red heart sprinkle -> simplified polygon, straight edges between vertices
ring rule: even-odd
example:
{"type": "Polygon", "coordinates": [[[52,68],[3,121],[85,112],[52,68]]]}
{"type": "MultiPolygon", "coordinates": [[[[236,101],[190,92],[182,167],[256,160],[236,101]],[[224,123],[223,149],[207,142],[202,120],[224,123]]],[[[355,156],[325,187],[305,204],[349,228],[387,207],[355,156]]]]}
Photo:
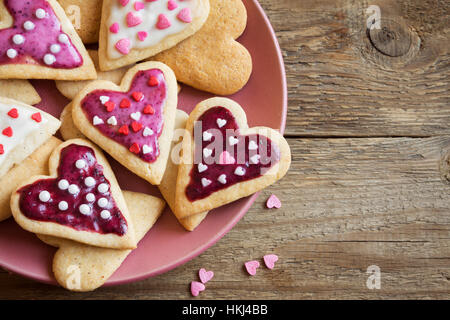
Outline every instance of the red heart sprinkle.
{"type": "Polygon", "coordinates": [[[131,102],[127,99],[123,99],[120,104],[120,108],[129,108],[131,106],[131,102]]]}
{"type": "Polygon", "coordinates": [[[128,125],[124,125],[119,128],[119,133],[124,134],[122,135],[127,135],[129,134],[129,130],[128,125]]]}
{"type": "Polygon", "coordinates": [[[18,110],[16,108],[12,108],[8,113],[8,115],[12,118],[16,118],[14,119],[18,118],[19,114],[18,115],[18,110]]]}
{"type": "Polygon", "coordinates": [[[151,106],[150,104],[146,106],[143,111],[144,114],[149,114],[153,115],[155,112],[152,106],[152,104],[151,106]]]}
{"type": "Polygon", "coordinates": [[[133,92],[132,95],[133,99],[137,102],[141,101],[143,97],[144,96],[142,92],[133,92]]]}
{"type": "Polygon", "coordinates": [[[143,125],[140,123],[136,121],[133,121],[131,125],[132,128],[134,132],[137,132],[142,129],[143,125]]]}
{"type": "Polygon", "coordinates": [[[148,85],[153,87],[154,86],[158,86],[159,84],[159,79],[158,81],[157,77],[153,76],[151,76],[148,82],[148,85]]]}
{"type": "Polygon", "coordinates": [[[12,137],[13,133],[13,131],[11,127],[9,127],[5,128],[2,132],[2,134],[8,137],[12,137]]]}
{"type": "Polygon", "coordinates": [[[42,121],[42,117],[40,113],[38,112],[33,114],[32,114],[31,118],[37,122],[38,122],[38,123],[42,121]]]}
{"type": "Polygon", "coordinates": [[[1,143],[0,145],[0,155],[3,154],[4,154],[4,147],[1,143]]]}
{"type": "Polygon", "coordinates": [[[132,153],[139,154],[140,150],[140,148],[138,144],[137,143],[133,143],[129,149],[132,153]]]}
{"type": "Polygon", "coordinates": [[[105,105],[106,109],[108,112],[112,112],[113,111],[115,107],[115,103],[111,101],[107,101],[104,105],[105,105]]]}

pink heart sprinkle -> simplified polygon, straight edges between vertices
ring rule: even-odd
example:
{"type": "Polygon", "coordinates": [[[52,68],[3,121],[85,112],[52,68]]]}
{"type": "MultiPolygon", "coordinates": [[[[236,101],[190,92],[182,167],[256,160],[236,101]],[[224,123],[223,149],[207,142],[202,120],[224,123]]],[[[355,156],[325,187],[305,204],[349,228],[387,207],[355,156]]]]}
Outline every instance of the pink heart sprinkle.
{"type": "Polygon", "coordinates": [[[142,23],[143,20],[142,19],[140,16],[136,15],[132,12],[129,12],[126,17],[126,20],[128,27],[133,27],[138,25],[142,23]]]}
{"type": "Polygon", "coordinates": [[[120,28],[118,23],[116,22],[112,24],[109,29],[111,32],[115,34],[118,33],[120,28]]]}
{"type": "Polygon", "coordinates": [[[202,283],[204,284],[206,283],[214,277],[214,272],[212,271],[207,271],[203,268],[202,267],[199,271],[199,277],[202,283]]]}
{"type": "Polygon", "coordinates": [[[137,35],[140,41],[144,41],[147,38],[148,34],[148,33],[144,31],[141,31],[137,33],[137,35]]]}
{"type": "Polygon", "coordinates": [[[235,158],[227,151],[223,151],[219,158],[219,164],[223,165],[228,164],[234,164],[235,162],[235,158]]]}
{"type": "Polygon", "coordinates": [[[119,0],[120,4],[125,7],[129,2],[129,0],[119,0]]]}
{"type": "Polygon", "coordinates": [[[134,3],[134,9],[137,11],[141,10],[145,8],[145,4],[139,1],[138,1],[134,3]]]}
{"type": "Polygon", "coordinates": [[[268,209],[274,208],[274,207],[278,209],[281,207],[281,202],[277,196],[273,194],[268,198],[266,205],[268,209]]]}
{"type": "Polygon", "coordinates": [[[193,22],[192,21],[191,11],[190,8],[184,8],[178,13],[177,18],[181,21],[187,23],[193,22]]]}
{"type": "Polygon", "coordinates": [[[278,260],[278,256],[274,254],[268,254],[270,255],[265,255],[263,258],[265,264],[267,268],[272,269],[274,268],[275,262],[279,261],[278,260]]]}
{"type": "Polygon", "coordinates": [[[197,297],[198,296],[200,292],[205,290],[205,287],[203,283],[195,281],[192,281],[191,284],[191,294],[195,297],[197,297]]]}
{"type": "Polygon", "coordinates": [[[253,276],[256,274],[256,269],[259,268],[260,264],[258,261],[250,261],[245,263],[245,267],[248,273],[253,276]]]}
{"type": "Polygon", "coordinates": [[[168,3],[168,9],[172,11],[173,10],[177,8],[178,6],[176,2],[172,0],[169,0],[168,3]]]}
{"type": "Polygon", "coordinates": [[[123,38],[125,39],[121,39],[116,43],[115,47],[121,54],[126,55],[130,52],[130,47],[131,43],[129,39],[127,38],[123,38]]]}
{"type": "Polygon", "coordinates": [[[157,28],[161,30],[169,28],[171,25],[170,21],[169,20],[166,15],[162,14],[161,13],[158,17],[158,21],[156,25],[157,28]]]}

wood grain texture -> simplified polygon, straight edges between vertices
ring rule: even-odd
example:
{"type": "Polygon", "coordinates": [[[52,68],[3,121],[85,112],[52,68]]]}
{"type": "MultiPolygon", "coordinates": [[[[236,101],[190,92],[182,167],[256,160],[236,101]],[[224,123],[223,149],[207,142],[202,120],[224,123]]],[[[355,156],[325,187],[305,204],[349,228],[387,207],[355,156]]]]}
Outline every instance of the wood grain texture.
{"type": "Polygon", "coordinates": [[[216,273],[199,297],[205,299],[418,299],[450,299],[450,148],[449,43],[449,2],[445,0],[260,0],[277,33],[286,63],[289,91],[289,108],[286,132],[293,154],[292,168],[283,180],[263,192],[245,217],[220,241],[197,258],[168,273],[142,281],[117,287],[106,287],[89,294],[75,294],[0,271],[0,298],[51,299],[190,299],[189,282],[198,279],[197,272],[203,267],[216,273]],[[276,253],[280,258],[273,271],[261,266],[254,277],[249,277],[242,266],[245,261],[259,259],[266,253],[276,253]],[[368,5],[380,5],[383,29],[368,35],[366,24],[368,5]],[[381,268],[381,290],[370,290],[366,287],[367,269],[372,264],[381,268]],[[266,210],[265,201],[273,192],[282,200],[283,206],[277,210],[266,210]]]}

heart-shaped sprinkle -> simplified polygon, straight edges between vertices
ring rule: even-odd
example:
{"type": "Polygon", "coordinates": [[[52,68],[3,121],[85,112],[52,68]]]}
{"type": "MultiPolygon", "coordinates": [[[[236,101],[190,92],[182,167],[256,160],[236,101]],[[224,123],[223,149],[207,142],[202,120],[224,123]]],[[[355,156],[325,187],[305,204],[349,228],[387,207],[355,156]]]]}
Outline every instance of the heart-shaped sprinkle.
{"type": "Polygon", "coordinates": [[[251,150],[257,150],[258,148],[258,146],[255,141],[251,140],[249,143],[248,149],[251,150]]]}
{"type": "Polygon", "coordinates": [[[100,118],[98,116],[94,116],[93,120],[93,124],[95,125],[99,125],[104,123],[104,121],[100,118]]]}
{"type": "Polygon", "coordinates": [[[205,285],[203,283],[195,281],[192,281],[191,284],[191,292],[192,296],[196,297],[198,296],[200,292],[205,290],[205,285]]]}
{"type": "Polygon", "coordinates": [[[223,119],[218,118],[217,120],[217,124],[219,128],[221,128],[226,125],[227,121],[223,119]]]}
{"type": "Polygon", "coordinates": [[[139,121],[141,117],[141,113],[139,112],[135,112],[130,114],[130,118],[134,120],[139,121]]]}
{"type": "Polygon", "coordinates": [[[100,97],[99,99],[102,104],[104,104],[109,101],[110,101],[110,97],[108,96],[100,96],[100,97]]]}
{"type": "Polygon", "coordinates": [[[258,261],[249,261],[245,263],[245,267],[247,271],[250,275],[254,276],[256,273],[257,268],[259,268],[260,264],[258,261]]]}
{"type": "Polygon", "coordinates": [[[134,27],[142,23],[143,20],[142,19],[140,16],[132,12],[129,12],[126,17],[127,26],[130,27],[134,27]]]}
{"type": "Polygon", "coordinates": [[[144,97],[143,93],[142,92],[138,92],[136,91],[132,93],[132,95],[133,99],[137,102],[141,101],[144,97]]]}
{"type": "Polygon", "coordinates": [[[281,208],[281,202],[277,196],[273,194],[268,198],[268,199],[266,203],[267,208],[271,209],[272,208],[277,208],[277,209],[281,208]]]}
{"type": "Polygon", "coordinates": [[[245,169],[242,167],[240,166],[236,168],[234,172],[234,174],[238,175],[239,176],[244,176],[245,174],[245,169]]]}
{"type": "Polygon", "coordinates": [[[211,184],[211,180],[204,178],[202,178],[201,182],[204,188],[205,187],[206,187],[211,184]]]}
{"type": "Polygon", "coordinates": [[[116,22],[112,24],[109,29],[111,33],[117,34],[119,32],[120,28],[118,23],[116,22]]]}
{"type": "Polygon", "coordinates": [[[218,177],[218,181],[223,184],[226,184],[227,182],[226,176],[227,175],[223,174],[218,177]]]}
{"type": "Polygon", "coordinates": [[[122,38],[124,39],[120,39],[115,45],[115,47],[121,54],[126,55],[130,52],[130,48],[131,44],[130,40],[127,38],[122,38]]]}
{"type": "Polygon", "coordinates": [[[150,136],[154,134],[153,130],[147,127],[145,127],[143,132],[143,136],[146,137],[150,136]]]}
{"type": "Polygon", "coordinates": [[[129,130],[128,125],[124,125],[120,127],[118,131],[120,131],[118,132],[124,135],[128,135],[129,134],[129,130]]]}
{"type": "Polygon", "coordinates": [[[133,121],[131,125],[133,131],[136,132],[140,131],[142,129],[143,125],[140,123],[136,121],[133,121]]]}
{"type": "Polygon", "coordinates": [[[254,156],[250,157],[250,163],[253,164],[259,164],[260,158],[261,156],[259,154],[255,154],[257,155],[252,155],[254,156]]]}
{"type": "Polygon", "coordinates": [[[117,120],[115,116],[110,117],[107,121],[107,123],[114,126],[117,125],[118,121],[117,123],[117,120]]]}
{"type": "Polygon", "coordinates": [[[219,164],[224,165],[230,164],[234,164],[236,162],[234,157],[227,151],[223,151],[220,156],[219,159],[219,164]]]}
{"type": "Polygon", "coordinates": [[[230,138],[229,136],[229,144],[232,146],[238,144],[239,140],[240,139],[231,136],[230,138]]]}
{"type": "Polygon", "coordinates": [[[43,120],[42,119],[41,113],[37,112],[37,113],[32,114],[31,119],[32,119],[38,123],[39,123],[43,120]]]}
{"type": "Polygon", "coordinates": [[[131,104],[130,100],[129,100],[125,98],[121,100],[120,104],[120,108],[128,108],[132,105],[131,104]]]}
{"type": "Polygon", "coordinates": [[[11,116],[10,117],[15,119],[19,117],[18,110],[16,108],[12,108],[7,114],[9,115],[7,116],[11,116]]]}
{"type": "Polygon", "coordinates": [[[203,141],[211,141],[213,135],[210,133],[206,131],[204,132],[203,133],[203,141]]]}
{"type": "Polygon", "coordinates": [[[148,85],[152,87],[157,86],[159,85],[159,81],[157,77],[153,76],[152,76],[149,78],[148,85]]]}
{"type": "Polygon", "coordinates": [[[133,143],[129,149],[132,153],[139,154],[141,150],[138,144],[137,143],[133,143]]]}
{"type": "Polygon", "coordinates": [[[199,271],[199,277],[202,283],[205,284],[209,281],[214,277],[214,272],[212,271],[207,271],[203,268],[202,267],[199,271]]]}
{"type": "Polygon", "coordinates": [[[167,6],[170,11],[174,10],[174,9],[178,8],[178,7],[177,3],[173,0],[169,0],[168,3],[168,5],[167,6]]]}
{"type": "Polygon", "coordinates": [[[189,23],[193,21],[192,20],[191,12],[190,8],[184,8],[178,13],[177,18],[181,21],[185,23],[189,23]]]}
{"type": "Polygon", "coordinates": [[[137,36],[140,41],[144,41],[148,36],[148,33],[144,31],[141,31],[137,33],[137,36]]]}
{"type": "Polygon", "coordinates": [[[161,14],[158,16],[158,20],[156,26],[159,30],[163,30],[169,28],[171,25],[171,23],[165,14],[161,14]]]}
{"type": "Polygon", "coordinates": [[[205,148],[203,150],[203,154],[204,158],[206,158],[210,157],[213,151],[211,149],[205,148]]]}
{"type": "Polygon", "coordinates": [[[8,137],[12,137],[13,135],[13,131],[11,127],[9,127],[5,128],[2,132],[2,134],[8,137]]]}
{"type": "Polygon", "coordinates": [[[115,103],[111,101],[107,101],[104,105],[105,105],[106,109],[108,112],[112,112],[115,108],[115,103]]]}
{"type": "Polygon", "coordinates": [[[268,254],[270,255],[265,255],[263,258],[265,264],[267,268],[272,269],[274,268],[275,262],[277,262],[279,258],[278,257],[277,255],[273,254],[268,254]]]}
{"type": "Polygon", "coordinates": [[[201,163],[199,164],[198,165],[198,169],[199,173],[201,173],[207,170],[208,168],[208,166],[202,163],[201,163]]]}
{"type": "Polygon", "coordinates": [[[155,113],[155,111],[152,106],[153,105],[146,105],[144,109],[143,108],[143,113],[145,114],[149,114],[151,115],[155,113]]]}
{"type": "Polygon", "coordinates": [[[139,1],[138,1],[134,3],[134,9],[137,11],[139,11],[145,8],[145,4],[139,1]]]}
{"type": "Polygon", "coordinates": [[[0,144],[0,155],[4,154],[4,148],[3,144],[0,144]]]}
{"type": "Polygon", "coordinates": [[[143,145],[143,146],[142,150],[144,154],[147,154],[153,152],[153,148],[152,147],[147,145],[143,145]]]}

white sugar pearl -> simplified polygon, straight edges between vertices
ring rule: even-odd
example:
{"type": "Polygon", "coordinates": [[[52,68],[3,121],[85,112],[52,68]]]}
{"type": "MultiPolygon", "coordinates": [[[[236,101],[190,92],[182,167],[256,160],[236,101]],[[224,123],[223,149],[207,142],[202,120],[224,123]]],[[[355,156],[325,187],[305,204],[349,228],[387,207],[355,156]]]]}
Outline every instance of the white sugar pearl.
{"type": "Polygon", "coordinates": [[[11,49],[8,49],[6,53],[7,55],[10,59],[14,59],[17,55],[18,53],[15,49],[9,48],[11,49]]]}
{"type": "Polygon", "coordinates": [[[68,203],[66,201],[62,201],[60,202],[59,202],[58,206],[59,210],[64,211],[66,211],[68,208],[68,203]]]}
{"type": "Polygon", "coordinates": [[[35,27],[34,23],[31,21],[26,21],[23,25],[24,29],[28,31],[30,31],[34,29],[35,27]]]}
{"type": "Polygon", "coordinates": [[[96,182],[94,178],[92,177],[88,177],[86,178],[85,178],[84,182],[87,187],[91,187],[95,186],[96,182]]]}
{"type": "Polygon", "coordinates": [[[102,208],[105,208],[108,204],[108,199],[104,198],[100,198],[97,202],[98,206],[102,208]]]}
{"type": "Polygon", "coordinates": [[[63,179],[59,181],[58,184],[58,188],[61,190],[65,190],[69,188],[69,182],[67,180],[63,179]]]}
{"type": "Polygon", "coordinates": [[[50,200],[50,196],[51,197],[49,192],[44,190],[39,193],[39,197],[40,201],[44,202],[48,202],[50,200]]]}
{"type": "Polygon", "coordinates": [[[68,190],[69,193],[73,195],[77,194],[80,190],[78,186],[74,184],[70,184],[72,185],[69,185],[68,190]]]}
{"type": "Polygon", "coordinates": [[[226,176],[227,175],[223,174],[219,176],[218,181],[223,184],[226,184],[227,183],[226,176]]]}
{"type": "Polygon", "coordinates": [[[56,57],[52,54],[45,54],[44,57],[44,63],[48,65],[51,65],[56,62],[56,57]]]}
{"type": "Polygon", "coordinates": [[[38,19],[41,19],[45,18],[46,14],[45,10],[41,8],[40,8],[36,10],[35,15],[38,19]]]}
{"type": "Polygon", "coordinates": [[[109,188],[108,184],[104,183],[102,183],[98,186],[98,190],[100,193],[104,193],[108,192],[109,188]]]}
{"type": "Polygon", "coordinates": [[[110,212],[107,210],[102,210],[100,216],[101,214],[101,218],[105,219],[105,220],[110,218],[111,216],[110,212]]]}
{"type": "Polygon", "coordinates": [[[92,193],[88,193],[85,198],[87,201],[91,203],[95,201],[95,199],[96,199],[94,194],[92,193]]]}
{"type": "Polygon", "coordinates": [[[59,53],[61,50],[61,46],[58,44],[52,44],[50,47],[50,51],[55,54],[59,53]]]}
{"type": "Polygon", "coordinates": [[[86,204],[82,204],[81,206],[80,204],[79,210],[81,214],[85,215],[89,215],[91,214],[91,210],[90,206],[86,204]]]}
{"type": "Polygon", "coordinates": [[[81,159],[80,159],[75,162],[75,166],[79,169],[81,169],[85,168],[86,164],[85,160],[81,159]]]}
{"type": "Polygon", "coordinates": [[[58,41],[61,43],[67,44],[69,41],[69,39],[67,35],[65,34],[60,34],[58,37],[58,41]]]}
{"type": "Polygon", "coordinates": [[[19,45],[23,44],[25,42],[25,38],[21,35],[19,34],[15,34],[17,35],[14,35],[12,39],[14,43],[14,44],[19,45]]]}

